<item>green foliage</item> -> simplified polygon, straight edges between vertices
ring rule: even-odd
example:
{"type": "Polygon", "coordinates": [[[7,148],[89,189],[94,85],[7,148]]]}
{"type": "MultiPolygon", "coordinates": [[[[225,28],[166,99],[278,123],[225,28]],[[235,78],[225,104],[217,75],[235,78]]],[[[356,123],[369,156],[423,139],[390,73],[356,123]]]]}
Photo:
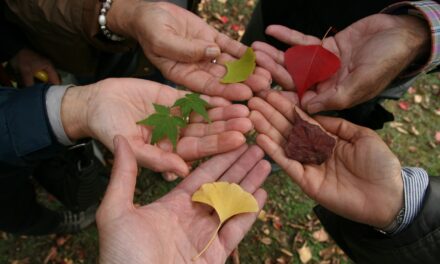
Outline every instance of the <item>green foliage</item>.
{"type": "Polygon", "coordinates": [[[162,106],[164,105],[153,104],[156,112],[145,119],[137,122],[137,124],[152,127],[152,133],[151,144],[154,144],[167,137],[172,142],[174,150],[176,149],[178,136],[179,136],[179,128],[185,127],[189,121],[189,115],[193,111],[201,115],[206,121],[211,122],[206,109],[209,106],[207,102],[200,98],[200,94],[189,93],[184,98],[178,99],[172,107],[162,106]],[[174,107],[179,107],[181,111],[181,116],[172,115],[171,110],[174,107]]]}
{"type": "Polygon", "coordinates": [[[254,71],[256,66],[256,57],[254,52],[252,48],[248,48],[243,56],[238,60],[232,61],[226,63],[227,73],[220,82],[224,83],[236,83],[246,81],[249,77],[254,71]]]}
{"type": "Polygon", "coordinates": [[[173,106],[174,107],[180,107],[181,113],[183,119],[187,120],[191,112],[193,111],[201,115],[204,119],[206,121],[210,123],[211,121],[209,117],[207,112],[206,107],[208,107],[208,103],[204,100],[200,98],[200,94],[191,93],[187,94],[186,94],[184,98],[178,99],[173,106]]]}
{"type": "Polygon", "coordinates": [[[154,106],[156,113],[151,115],[147,118],[136,123],[140,124],[153,127],[151,143],[154,144],[166,137],[172,142],[174,149],[176,148],[178,135],[178,127],[182,128],[186,126],[185,120],[180,117],[174,116],[171,113],[170,108],[165,106],[154,104],[154,106]]]}

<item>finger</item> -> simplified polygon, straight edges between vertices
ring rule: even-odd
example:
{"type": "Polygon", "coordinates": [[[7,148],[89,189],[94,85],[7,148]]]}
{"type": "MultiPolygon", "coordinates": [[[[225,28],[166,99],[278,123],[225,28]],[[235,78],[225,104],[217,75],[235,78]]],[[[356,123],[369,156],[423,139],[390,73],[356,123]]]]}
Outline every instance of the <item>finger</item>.
{"type": "Polygon", "coordinates": [[[172,172],[164,172],[163,171],[162,176],[165,181],[171,182],[176,180],[180,177],[178,175],[172,172]]]}
{"type": "MultiPolygon", "coordinates": [[[[245,105],[239,104],[232,104],[234,105],[229,105],[225,107],[219,107],[208,110],[208,115],[212,122],[219,121],[223,121],[231,119],[238,118],[247,117],[249,114],[249,110],[245,105]]],[[[195,123],[204,122],[204,118],[200,115],[194,112],[191,116],[190,121],[191,123],[195,123]]]]}
{"type": "Polygon", "coordinates": [[[356,125],[341,118],[328,117],[322,116],[316,116],[315,119],[325,130],[341,139],[346,141],[351,142],[355,141],[355,139],[367,134],[369,135],[373,134],[376,135],[376,133],[371,130],[367,128],[356,125]]]}
{"type": "Polygon", "coordinates": [[[232,39],[224,34],[220,33],[222,34],[218,34],[216,38],[216,42],[224,53],[230,54],[232,56],[236,58],[240,58],[246,51],[248,47],[245,45],[237,41],[232,39]]]}
{"type": "Polygon", "coordinates": [[[219,180],[220,181],[234,183],[240,183],[242,179],[244,179],[249,171],[264,157],[264,153],[260,147],[253,145],[234,163],[232,167],[228,169],[225,173],[219,180]]]}
{"type": "Polygon", "coordinates": [[[205,183],[210,183],[216,181],[237,159],[248,149],[248,145],[244,144],[235,150],[225,153],[214,156],[214,157],[198,166],[178,187],[186,191],[191,195],[205,183]]]}
{"type": "Polygon", "coordinates": [[[188,39],[174,33],[169,33],[160,38],[158,38],[158,42],[155,46],[154,51],[161,57],[165,56],[170,59],[182,62],[197,62],[203,60],[207,60],[215,58],[219,56],[221,52],[220,47],[216,43],[200,39],[188,39]]]}
{"type": "Polygon", "coordinates": [[[253,74],[249,76],[247,80],[243,83],[248,86],[252,89],[253,92],[259,92],[265,90],[270,90],[272,81],[271,74],[265,69],[257,66],[255,69],[253,74]]]}
{"type": "Polygon", "coordinates": [[[272,25],[266,28],[266,34],[275,38],[282,42],[283,42],[289,45],[316,45],[321,44],[321,40],[313,36],[307,35],[304,34],[298,31],[290,29],[286,27],[278,25],[272,25]]]}
{"type": "Polygon", "coordinates": [[[185,176],[189,173],[189,169],[184,160],[177,154],[163,150],[158,147],[146,144],[141,147],[134,147],[134,151],[137,159],[140,165],[142,166],[158,172],[173,172],[180,176],[185,176]]]}
{"type": "Polygon", "coordinates": [[[211,135],[200,138],[196,137],[184,137],[180,139],[177,145],[177,154],[185,160],[187,161],[191,161],[217,154],[227,152],[235,149],[239,147],[245,143],[246,139],[242,133],[235,131],[228,131],[215,135],[211,135]]]}
{"type": "Polygon", "coordinates": [[[45,67],[45,70],[48,75],[48,79],[49,83],[53,84],[58,85],[61,83],[60,79],[57,73],[54,68],[50,65],[50,66],[45,67]]]}
{"type": "MultiPolygon", "coordinates": [[[[235,216],[227,222],[221,229],[218,236],[220,243],[224,246],[226,255],[228,255],[236,248],[239,243],[244,237],[250,229],[255,221],[259,213],[247,213],[235,216]]],[[[260,209],[263,207],[265,202],[267,198],[267,193],[263,189],[259,189],[253,194],[256,200],[260,209]]]]}
{"type": "Polygon", "coordinates": [[[297,184],[301,185],[303,178],[304,170],[302,165],[296,161],[287,158],[284,151],[279,144],[277,144],[270,138],[263,134],[257,136],[256,142],[278,165],[280,165],[283,169],[297,184]]]}
{"type": "Polygon", "coordinates": [[[257,41],[252,44],[252,48],[256,51],[264,53],[272,59],[276,64],[280,65],[284,65],[284,52],[283,52],[268,44],[263,42],[257,41]]]}
{"type": "Polygon", "coordinates": [[[319,93],[315,91],[307,91],[304,96],[301,102],[302,106],[308,113],[312,114],[324,111],[336,110],[340,110],[345,109],[347,105],[346,102],[351,102],[350,96],[339,92],[334,88],[329,88],[319,93]]]}
{"type": "Polygon", "coordinates": [[[295,99],[297,99],[292,92],[292,97],[289,99],[281,93],[277,91],[272,91],[266,95],[265,100],[272,106],[288,120],[293,123],[295,119],[296,115],[295,106],[295,99]]]}
{"type": "Polygon", "coordinates": [[[294,105],[298,105],[299,99],[299,98],[296,92],[288,91],[268,90],[270,91],[263,91],[257,94],[258,97],[266,99],[269,94],[272,93],[277,93],[281,95],[282,97],[287,99],[290,103],[294,105]]]}
{"type": "Polygon", "coordinates": [[[126,139],[122,136],[115,136],[114,141],[114,146],[115,162],[112,171],[109,184],[103,199],[103,204],[110,206],[115,210],[121,210],[126,208],[133,204],[133,197],[135,189],[137,173],[137,165],[134,153],[126,139]]]}
{"type": "Polygon", "coordinates": [[[252,122],[254,125],[255,129],[258,133],[267,135],[280,145],[284,145],[287,140],[286,139],[277,129],[275,129],[269,121],[267,121],[261,113],[257,111],[252,111],[250,117],[249,117],[252,122]]]}
{"type": "Polygon", "coordinates": [[[270,56],[263,52],[257,51],[256,52],[256,61],[258,65],[267,70],[271,73],[275,82],[285,89],[289,90],[293,90],[295,86],[291,76],[283,66],[275,62],[270,56]]]}
{"type": "Polygon", "coordinates": [[[256,191],[264,182],[270,173],[271,171],[271,163],[266,160],[260,160],[245,177],[240,184],[241,187],[246,191],[252,193],[256,191]]]}
{"type": "MultiPolygon", "coordinates": [[[[261,113],[268,122],[270,122],[271,126],[275,128],[281,134],[286,138],[289,136],[292,126],[289,121],[286,117],[275,109],[272,105],[258,97],[253,97],[248,103],[248,105],[251,110],[255,110],[261,113]]],[[[267,124],[260,124],[265,126],[267,129],[267,124]]],[[[257,127],[257,124],[254,125],[257,127]]],[[[268,128],[269,130],[272,128],[268,128]]]]}
{"type": "Polygon", "coordinates": [[[251,130],[253,126],[251,121],[247,118],[236,118],[231,120],[223,121],[218,121],[207,124],[201,123],[189,124],[186,128],[182,130],[182,135],[185,137],[201,137],[219,134],[223,132],[230,131],[237,131],[243,134],[251,130]]]}

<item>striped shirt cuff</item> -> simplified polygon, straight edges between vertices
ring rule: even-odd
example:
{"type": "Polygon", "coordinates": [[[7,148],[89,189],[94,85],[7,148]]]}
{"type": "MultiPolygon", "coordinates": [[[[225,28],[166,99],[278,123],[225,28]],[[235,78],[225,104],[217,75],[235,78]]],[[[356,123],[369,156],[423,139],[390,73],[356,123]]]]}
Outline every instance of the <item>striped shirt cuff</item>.
{"type": "Polygon", "coordinates": [[[64,128],[62,124],[61,115],[61,105],[63,97],[67,89],[74,85],[54,85],[49,88],[46,94],[46,106],[48,119],[53,132],[58,142],[66,146],[73,145],[74,143],[68,137],[65,132],[64,128]]]}
{"type": "Polygon", "coordinates": [[[428,72],[432,70],[437,67],[440,63],[440,6],[437,2],[433,1],[404,1],[391,5],[384,9],[381,13],[394,14],[403,14],[414,15],[422,18],[427,21],[430,27],[431,31],[431,54],[427,63],[418,70],[418,72],[413,72],[416,74],[422,72],[428,72]]]}
{"type": "Polygon", "coordinates": [[[427,188],[429,183],[429,179],[428,175],[426,171],[420,168],[411,168],[407,167],[402,169],[402,175],[404,186],[404,193],[405,211],[402,223],[398,226],[396,230],[389,233],[391,235],[397,234],[407,228],[413,221],[416,217],[420,211],[422,207],[425,194],[427,188]]]}

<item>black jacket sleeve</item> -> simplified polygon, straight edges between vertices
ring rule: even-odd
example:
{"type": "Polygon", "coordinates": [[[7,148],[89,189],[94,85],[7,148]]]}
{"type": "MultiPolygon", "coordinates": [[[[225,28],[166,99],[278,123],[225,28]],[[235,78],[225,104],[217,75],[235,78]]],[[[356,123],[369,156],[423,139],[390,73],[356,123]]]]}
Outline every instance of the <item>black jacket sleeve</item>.
{"type": "Polygon", "coordinates": [[[5,9],[5,5],[4,1],[0,1],[0,40],[1,38],[0,45],[0,63],[10,60],[13,57],[22,49],[25,48],[25,38],[20,29],[14,25],[6,21],[4,13],[5,9]]]}
{"type": "Polygon", "coordinates": [[[26,89],[19,90],[11,88],[0,87],[0,173],[12,169],[19,167],[29,167],[41,160],[50,158],[66,148],[58,143],[53,133],[47,116],[45,98],[49,85],[38,84],[26,89]]]}
{"type": "Polygon", "coordinates": [[[381,233],[370,226],[356,223],[341,217],[320,206],[315,207],[315,212],[327,231],[338,244],[355,263],[376,263],[399,264],[424,263],[422,264],[440,263],[440,209],[439,205],[440,199],[440,177],[431,177],[429,185],[425,195],[423,206],[419,214],[410,226],[400,233],[391,237],[381,233]]]}

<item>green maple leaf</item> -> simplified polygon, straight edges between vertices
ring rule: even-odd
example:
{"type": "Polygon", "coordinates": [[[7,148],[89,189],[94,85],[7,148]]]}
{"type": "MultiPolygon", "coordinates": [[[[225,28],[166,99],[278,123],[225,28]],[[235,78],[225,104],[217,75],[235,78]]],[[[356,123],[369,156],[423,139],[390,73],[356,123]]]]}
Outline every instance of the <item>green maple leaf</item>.
{"type": "Polygon", "coordinates": [[[220,82],[225,84],[232,83],[236,83],[246,81],[249,77],[254,71],[256,66],[256,57],[254,52],[252,48],[248,48],[242,57],[238,60],[227,62],[226,61],[227,73],[220,82]]]}
{"type": "Polygon", "coordinates": [[[204,100],[200,98],[200,94],[192,93],[190,93],[185,95],[185,97],[180,99],[176,101],[173,107],[180,107],[181,113],[183,119],[187,120],[191,112],[192,111],[193,111],[201,115],[205,120],[206,121],[210,123],[211,121],[208,115],[206,108],[209,104],[204,100]]]}
{"type": "Polygon", "coordinates": [[[166,137],[172,142],[174,150],[175,148],[176,150],[179,127],[185,128],[186,124],[185,120],[180,117],[175,116],[171,115],[170,107],[163,106],[161,105],[153,104],[156,112],[145,119],[137,122],[137,124],[153,127],[151,142],[151,144],[155,144],[166,137]]]}

